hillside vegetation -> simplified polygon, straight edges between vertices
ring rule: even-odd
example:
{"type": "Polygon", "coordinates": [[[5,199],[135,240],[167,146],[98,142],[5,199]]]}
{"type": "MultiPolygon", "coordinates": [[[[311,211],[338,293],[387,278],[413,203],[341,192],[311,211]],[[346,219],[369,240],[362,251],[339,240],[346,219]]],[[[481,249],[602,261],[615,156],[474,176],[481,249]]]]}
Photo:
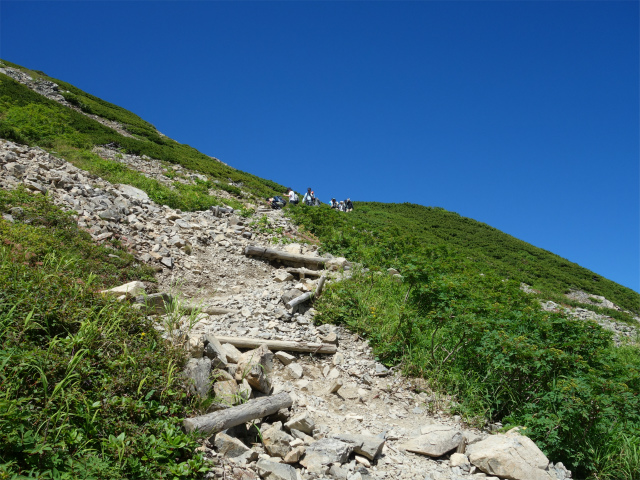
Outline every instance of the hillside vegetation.
{"type": "Polygon", "coordinates": [[[520,241],[487,226],[443,210],[412,205],[356,204],[354,213],[343,214],[325,206],[289,208],[290,216],[319,238],[326,251],[360,261],[368,270],[357,271],[351,280],[331,285],[317,304],[320,321],[341,323],[369,337],[380,360],[390,365],[401,365],[408,374],[423,377],[435,395],[452,395],[452,409],[472,424],[483,425],[485,420],[500,421],[507,427],[520,425],[550,457],[562,461],[581,476],[592,475],[596,478],[637,479],[640,471],[640,351],[636,344],[614,348],[610,333],[594,323],[567,318],[559,314],[542,311],[536,298],[520,290],[521,280],[556,295],[572,288],[583,288],[594,294],[602,294],[629,307],[638,305],[638,295],[561,258],[520,241]],[[389,276],[385,270],[390,267],[400,270],[402,278],[389,276]]]}
{"type": "Polygon", "coordinates": [[[69,214],[61,211],[42,196],[35,196],[23,190],[8,192],[0,191],[0,213],[21,209],[19,222],[0,221],[0,400],[0,479],[25,478],[53,479],[160,478],[192,477],[204,467],[204,460],[193,452],[198,443],[180,430],[182,417],[198,411],[196,398],[186,393],[180,373],[186,360],[182,350],[167,344],[145,316],[138,311],[101,295],[100,290],[133,280],[153,280],[152,269],[140,265],[115,241],[108,247],[95,245],[89,234],[79,229],[69,214]]]}
{"type": "MultiPolygon", "coordinates": [[[[319,321],[341,323],[369,338],[381,362],[402,367],[406,373],[424,378],[436,409],[448,405],[472,426],[498,421],[507,426],[521,425],[553,461],[563,461],[580,478],[636,480],[640,476],[640,355],[637,342],[614,347],[610,333],[597,325],[541,310],[539,299],[571,303],[563,295],[574,288],[604,297],[632,313],[640,311],[640,295],[543,249],[522,242],[491,227],[440,208],[370,202],[356,204],[355,211],[344,215],[325,206],[286,208],[293,220],[321,241],[323,250],[361,263],[350,280],[330,285],[316,304],[319,321]],[[520,290],[521,281],[540,291],[533,296],[520,290]],[[389,267],[397,268],[402,278],[386,274],[389,267]]],[[[22,207],[29,222],[0,223],[0,329],[2,333],[0,385],[0,478],[10,478],[16,472],[42,478],[73,478],[79,471],[88,478],[153,478],[194,477],[202,466],[202,458],[191,455],[195,443],[176,428],[176,419],[199,408],[175,378],[181,367],[180,355],[163,342],[139,312],[123,308],[97,294],[97,290],[130,279],[152,279],[151,274],[115,243],[108,249],[93,245],[69,218],[43,199],[20,192],[0,193],[0,212],[22,207]]],[[[66,101],[88,114],[119,123],[128,136],[60,103],[47,99],[5,75],[0,75],[0,137],[22,143],[40,146],[109,181],[134,185],[147,192],[154,201],[187,211],[226,203],[240,209],[246,202],[284,192],[281,185],[232,168],[158,133],[154,127],[134,114],[41,73],[3,62],[32,76],[57,83],[66,101]],[[104,145],[188,168],[207,176],[207,181],[166,186],[121,163],[99,157],[93,147],[104,145]],[[235,200],[223,199],[210,192],[218,190],[235,196],[235,200]]],[[[631,314],[584,304],[585,308],[637,325],[631,314]]]]}
{"type": "Polygon", "coordinates": [[[187,202],[182,203],[165,192],[159,194],[160,188],[152,185],[145,186],[151,197],[160,203],[168,200],[169,206],[186,210],[202,209],[222,202],[206,193],[209,188],[223,190],[242,198],[242,191],[255,199],[283,193],[285,188],[278,184],[232,168],[190,147],[159,134],[153,126],[129,111],[88,94],[65,82],[51,78],[40,72],[33,72],[3,60],[4,65],[22,70],[38,79],[55,82],[59,85],[61,93],[69,103],[78,107],[85,113],[97,116],[120,123],[131,136],[125,136],[85,115],[37,93],[6,75],[0,74],[0,137],[57,152],[62,157],[111,181],[119,180],[109,176],[110,170],[116,174],[128,169],[117,162],[99,159],[91,150],[96,146],[108,145],[117,148],[124,153],[143,155],[172,164],[178,164],[208,176],[209,180],[191,189],[176,182],[176,188],[186,189],[187,202]]]}

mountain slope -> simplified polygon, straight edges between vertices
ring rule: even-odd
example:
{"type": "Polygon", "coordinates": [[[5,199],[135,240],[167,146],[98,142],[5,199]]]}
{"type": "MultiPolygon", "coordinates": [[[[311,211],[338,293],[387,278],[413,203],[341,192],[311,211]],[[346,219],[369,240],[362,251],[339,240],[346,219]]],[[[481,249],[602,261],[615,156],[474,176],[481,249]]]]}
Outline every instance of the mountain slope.
{"type": "MultiPolygon", "coordinates": [[[[343,255],[362,264],[348,281],[332,283],[316,304],[319,321],[345,324],[370,339],[379,360],[426,379],[428,392],[451,397],[454,412],[460,413],[468,424],[483,425],[485,420],[525,426],[543,449],[584,475],[597,473],[599,478],[638,478],[604,473],[614,460],[619,461],[640,442],[640,358],[636,339],[615,348],[610,334],[595,323],[567,317],[562,311],[543,312],[539,300],[551,300],[572,304],[564,295],[571,289],[582,289],[596,301],[600,295],[637,314],[640,295],[552,254],[516,239],[486,225],[441,209],[407,204],[357,203],[355,211],[347,214],[331,210],[327,206],[286,208],[291,217],[321,240],[324,251],[343,255]],[[541,291],[536,297],[521,291],[521,281],[541,291]],[[383,274],[390,266],[400,271],[392,276],[383,274]]],[[[23,83],[0,74],[0,137],[53,150],[73,163],[113,183],[128,183],[145,190],[154,201],[185,210],[205,210],[211,205],[229,204],[239,209],[265,196],[284,191],[281,185],[236,170],[158,133],[155,128],[135,115],[59,81],[57,88],[46,75],[13,66],[22,75],[4,68],[23,83]],[[160,177],[148,178],[133,161],[147,161],[149,156],[161,172],[160,177]],[[170,166],[179,164],[199,173],[183,178],[170,166]],[[57,100],[45,98],[38,90],[57,100]]],[[[630,314],[591,305],[587,307],[637,324],[630,314]]]]}

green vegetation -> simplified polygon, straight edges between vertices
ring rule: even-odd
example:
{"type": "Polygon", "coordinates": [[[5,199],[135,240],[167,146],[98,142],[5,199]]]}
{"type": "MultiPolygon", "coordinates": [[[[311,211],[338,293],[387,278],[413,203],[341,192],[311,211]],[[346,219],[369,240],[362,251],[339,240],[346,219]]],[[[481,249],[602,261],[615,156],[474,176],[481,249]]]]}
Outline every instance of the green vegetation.
{"type": "Polygon", "coordinates": [[[179,374],[185,360],[183,352],[167,345],[143,314],[105,297],[98,291],[132,279],[152,279],[151,270],[135,263],[134,258],[115,243],[106,247],[93,244],[88,234],[78,229],[71,217],[54,207],[46,198],[19,190],[9,193],[0,190],[0,213],[19,206],[23,212],[14,210],[15,224],[0,219],[0,382],[0,478],[87,479],[122,478],[192,478],[204,468],[203,458],[192,453],[197,445],[194,439],[182,433],[179,424],[182,417],[196,412],[196,401],[187,394],[179,374]]]}
{"type": "MultiPolygon", "coordinates": [[[[229,167],[187,145],[183,145],[159,134],[152,125],[124,109],[90,95],[65,82],[48,77],[41,72],[33,72],[3,60],[4,64],[19,69],[39,79],[53,81],[60,86],[61,92],[69,102],[89,114],[94,114],[106,119],[120,123],[133,137],[125,136],[85,115],[46,98],[7,76],[0,74],[0,137],[28,145],[37,145],[50,150],[56,150],[64,158],[75,150],[87,154],[97,145],[109,145],[117,147],[124,153],[145,155],[203,173],[211,179],[211,188],[223,190],[240,197],[244,192],[257,198],[263,198],[279,194],[285,189],[281,185],[229,167]]],[[[198,208],[199,202],[195,202],[193,208],[198,208]]]]}
{"type": "Polygon", "coordinates": [[[445,244],[459,252],[482,268],[493,271],[514,281],[527,283],[544,294],[549,293],[564,294],[573,289],[581,289],[593,295],[602,295],[621,307],[640,314],[640,298],[639,294],[556,255],[517,239],[485,224],[436,207],[428,207],[412,204],[388,204],[373,202],[359,202],[356,209],[348,215],[331,217],[331,222],[325,224],[323,220],[325,210],[304,211],[304,217],[295,217],[301,222],[327,242],[326,247],[329,251],[339,253],[351,258],[355,255],[364,256],[361,260],[376,264],[383,262],[393,267],[395,262],[402,263],[407,252],[445,244]],[[364,253],[360,247],[364,241],[370,244],[364,253]]]}
{"type": "Polygon", "coordinates": [[[287,210],[294,219],[321,240],[324,250],[362,262],[370,271],[356,271],[351,280],[330,285],[317,303],[318,321],[341,323],[369,338],[379,359],[388,365],[401,365],[406,373],[426,378],[430,389],[440,395],[452,395],[451,410],[473,425],[483,425],[486,420],[503,422],[505,429],[519,424],[552,460],[565,462],[579,477],[637,480],[640,469],[640,349],[633,345],[614,348],[610,333],[594,323],[575,320],[541,310],[537,297],[520,291],[520,281],[527,279],[535,286],[563,290],[576,286],[637,306],[637,294],[604,279],[585,286],[584,269],[483,225],[444,211],[409,205],[358,204],[353,214],[344,214],[325,207],[305,207],[287,210]],[[515,268],[512,262],[521,250],[538,259],[523,269],[515,268]],[[538,269],[549,272],[551,280],[528,276],[538,269]],[[385,269],[396,267],[404,278],[389,277],[385,269]],[[553,265],[566,265],[561,273],[552,271],[553,265]],[[504,250],[506,261],[498,255],[500,245],[504,250]]]}
{"type": "MultiPolygon", "coordinates": [[[[614,349],[610,333],[595,324],[540,310],[539,299],[586,308],[631,324],[636,323],[630,314],[570,300],[563,295],[575,288],[599,295],[636,314],[640,312],[640,295],[564,259],[505,234],[489,226],[437,207],[357,202],[355,211],[346,215],[323,206],[286,208],[309,242],[321,241],[323,250],[359,262],[367,269],[357,270],[351,280],[330,285],[316,304],[319,321],[341,323],[369,337],[379,360],[389,365],[401,365],[406,373],[425,378],[436,398],[452,397],[448,407],[474,426],[500,420],[507,427],[521,425],[552,460],[565,462],[578,478],[639,480],[640,465],[640,350],[635,342],[614,349]],[[540,292],[530,296],[519,289],[522,281],[540,292]],[[398,268],[403,278],[389,277],[386,268],[398,268]]],[[[184,355],[163,341],[145,317],[96,293],[99,289],[132,279],[153,278],[117,243],[97,247],[73,222],[45,199],[22,192],[0,193],[0,212],[19,206],[24,210],[15,224],[0,220],[0,365],[0,479],[19,475],[37,478],[159,478],[192,477],[202,468],[202,459],[192,454],[195,443],[177,428],[178,419],[206,405],[187,395],[178,378],[184,355]]],[[[42,97],[4,75],[0,75],[0,137],[52,150],[85,170],[113,182],[128,183],[146,191],[154,201],[185,210],[196,210],[223,203],[208,191],[221,189],[239,198],[233,207],[242,208],[241,197],[265,198],[285,191],[280,185],[231,168],[159,134],[153,126],[132,113],[43,74],[4,62],[38,79],[56,81],[67,101],[81,110],[121,124],[130,136],[123,135],[76,111],[42,97]],[[96,145],[111,145],[126,153],[144,155],[206,174],[208,180],[185,186],[176,171],[167,168],[166,176],[174,181],[171,189],[115,161],[105,160],[91,152],[96,145]]],[[[285,232],[273,227],[265,215],[252,223],[258,232],[281,235],[277,242],[290,242],[285,232]]],[[[239,213],[248,218],[253,212],[246,207],[239,213]]]]}

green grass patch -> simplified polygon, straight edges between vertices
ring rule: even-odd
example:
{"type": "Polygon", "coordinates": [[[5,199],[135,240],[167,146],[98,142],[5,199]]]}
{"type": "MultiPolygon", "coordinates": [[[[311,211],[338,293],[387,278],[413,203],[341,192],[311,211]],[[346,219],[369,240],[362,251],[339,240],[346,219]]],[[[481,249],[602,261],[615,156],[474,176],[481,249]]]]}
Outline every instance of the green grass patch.
{"type": "Polygon", "coordinates": [[[146,317],[136,310],[104,297],[98,290],[134,279],[151,279],[150,272],[125,251],[94,245],[87,234],[79,230],[69,215],[62,212],[41,196],[32,196],[23,191],[0,192],[0,211],[4,213],[12,209],[19,220],[13,223],[0,219],[0,383],[0,478],[32,478],[49,479],[80,478],[192,478],[205,468],[203,458],[192,453],[197,443],[180,430],[180,419],[197,411],[197,401],[186,392],[179,373],[185,360],[184,352],[168,347],[146,317]]]}
{"type": "Polygon", "coordinates": [[[181,144],[167,137],[160,136],[152,125],[127,110],[88,94],[63,81],[51,78],[41,72],[35,73],[4,60],[3,63],[45,80],[53,81],[59,85],[62,93],[68,101],[87,113],[96,114],[103,118],[121,123],[135,138],[130,138],[80,113],[39,95],[25,86],[5,75],[0,74],[0,137],[21,143],[51,149],[58,143],[89,151],[96,145],[117,145],[123,152],[138,155],[145,155],[206,174],[214,181],[214,187],[239,196],[243,191],[256,198],[263,198],[281,194],[286,189],[277,183],[227,166],[187,145],[181,144]]]}
{"type": "MultiPolygon", "coordinates": [[[[451,412],[461,414],[467,422],[481,427],[485,420],[500,421],[507,427],[520,425],[553,461],[563,461],[578,477],[635,479],[640,469],[636,447],[640,438],[640,351],[636,346],[613,347],[610,333],[596,324],[542,311],[537,297],[520,291],[520,278],[505,277],[505,267],[495,249],[490,262],[478,245],[490,241],[495,232],[482,239],[487,227],[438,209],[422,209],[423,220],[433,213],[452,232],[457,221],[461,232],[473,232],[478,238],[465,237],[470,248],[462,248],[459,241],[426,234],[419,223],[405,222],[414,206],[357,205],[352,215],[333,211],[327,207],[300,207],[288,211],[301,225],[321,239],[324,250],[361,261],[371,271],[355,273],[351,280],[330,284],[316,304],[318,322],[341,323],[369,338],[378,359],[388,365],[401,365],[407,374],[424,377],[436,395],[452,395],[451,412]],[[399,281],[386,272],[387,267],[396,267],[404,277],[399,281]]],[[[542,258],[540,269],[562,260],[545,258],[542,252],[528,246],[542,258]]],[[[547,284],[559,289],[560,296],[566,284],[547,284]]],[[[513,239],[507,236],[500,241],[507,246],[513,239]]],[[[608,293],[624,290],[614,284],[608,293]]],[[[580,283],[576,276],[570,283],[580,283]]],[[[608,295],[596,290],[593,294],[608,295]]]]}

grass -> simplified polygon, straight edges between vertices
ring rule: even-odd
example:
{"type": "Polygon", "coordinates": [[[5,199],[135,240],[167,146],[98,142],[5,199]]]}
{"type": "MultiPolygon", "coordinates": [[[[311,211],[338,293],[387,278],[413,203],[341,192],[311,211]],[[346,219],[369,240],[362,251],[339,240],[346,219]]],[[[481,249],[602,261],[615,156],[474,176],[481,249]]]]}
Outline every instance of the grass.
{"type": "MultiPolygon", "coordinates": [[[[498,234],[491,231],[489,238],[481,238],[487,227],[439,210],[427,209],[420,214],[438,216],[453,231],[455,222],[461,222],[460,237],[466,230],[477,235],[470,248],[462,248],[459,241],[438,241],[434,237],[420,233],[420,225],[395,216],[400,212],[407,214],[406,206],[386,206],[379,211],[370,206],[347,216],[323,207],[303,207],[288,210],[298,223],[320,238],[325,251],[360,261],[369,271],[355,271],[352,279],[330,285],[316,304],[318,322],[342,323],[369,339],[379,360],[388,365],[401,365],[405,373],[425,378],[433,393],[452,396],[450,411],[462,415],[467,423],[482,427],[485,421],[501,421],[506,427],[521,426],[554,462],[561,461],[579,478],[636,479],[640,468],[635,448],[640,438],[640,350],[635,344],[614,348],[610,333],[593,322],[582,321],[541,310],[538,300],[545,294],[530,295],[519,290],[521,278],[504,277],[510,263],[502,263],[496,254],[491,262],[483,260],[484,253],[476,246],[498,234]],[[386,273],[388,267],[398,268],[403,277],[401,283],[386,273]]],[[[603,296],[622,291],[617,300],[624,300],[626,293],[616,285],[589,292],[603,296]]],[[[542,272],[559,259],[547,259],[540,250],[542,272]]],[[[568,281],[552,293],[561,298],[568,281]]],[[[507,250],[512,240],[508,237],[500,242],[507,250]]],[[[579,284],[580,276],[570,278],[571,284],[579,284]]]]}
{"type": "Polygon", "coordinates": [[[79,230],[71,217],[53,206],[46,197],[31,195],[20,190],[13,192],[0,191],[0,209],[3,213],[16,206],[23,208],[25,214],[15,224],[0,220],[0,380],[0,478],[38,478],[42,479],[87,478],[192,478],[206,469],[203,458],[195,454],[196,440],[180,431],[180,421],[185,416],[198,413],[199,400],[189,395],[179,374],[185,361],[183,349],[172,347],[162,339],[147,317],[125,304],[119,304],[99,293],[101,289],[135,279],[152,279],[151,272],[125,251],[93,244],[87,234],[79,230]]]}
{"type": "Polygon", "coordinates": [[[7,76],[0,74],[0,137],[24,144],[35,145],[51,150],[62,145],[67,147],[60,153],[64,156],[74,148],[89,153],[95,145],[114,145],[125,153],[144,155],[173,164],[178,164],[206,175],[211,179],[212,188],[223,190],[237,196],[247,195],[251,198],[263,198],[281,194],[285,189],[282,185],[227,166],[187,145],[181,144],[167,137],[160,136],[153,126],[127,110],[87,94],[67,83],[47,76],[41,72],[34,72],[2,59],[5,65],[18,69],[42,79],[58,83],[64,96],[86,113],[95,114],[123,125],[135,138],[128,137],[82,114],[38,94],[7,76]]]}

